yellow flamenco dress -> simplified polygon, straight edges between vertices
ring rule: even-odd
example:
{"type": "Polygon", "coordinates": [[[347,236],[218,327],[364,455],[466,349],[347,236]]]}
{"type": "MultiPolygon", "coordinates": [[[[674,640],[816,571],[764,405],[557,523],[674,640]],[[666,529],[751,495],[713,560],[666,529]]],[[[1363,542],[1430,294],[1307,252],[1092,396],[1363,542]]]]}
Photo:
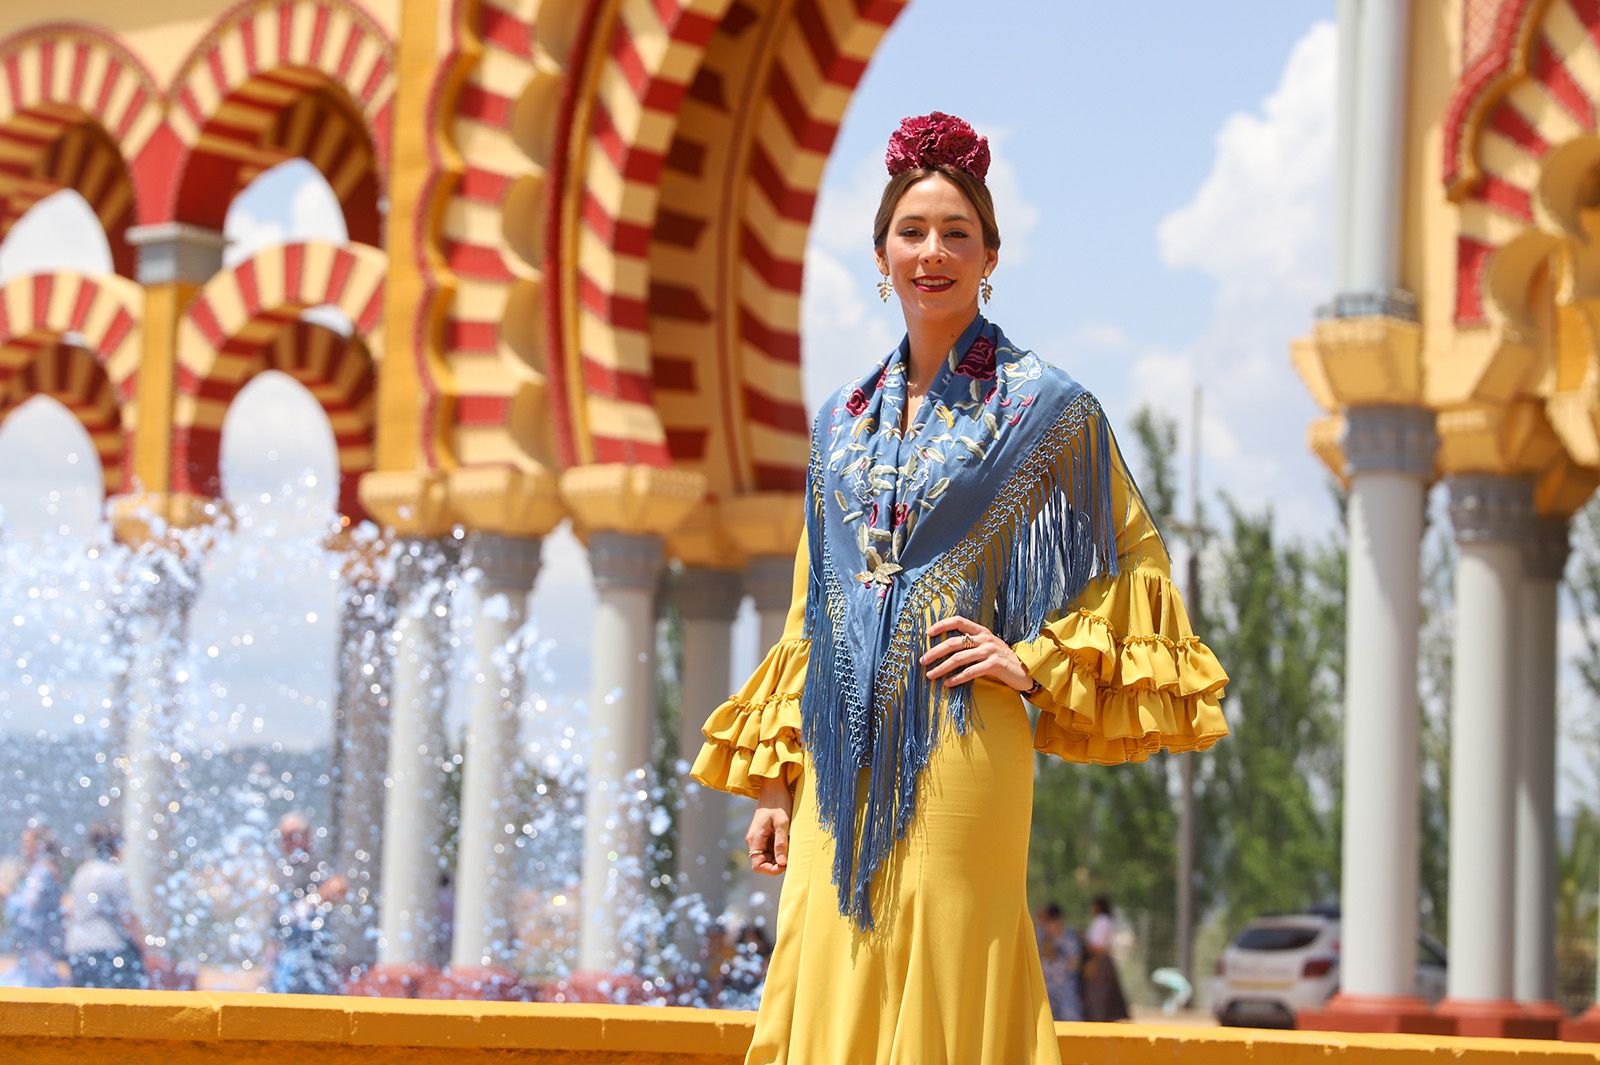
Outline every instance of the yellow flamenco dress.
{"type": "Polygon", "coordinates": [[[1050,618],[1036,637],[1013,646],[1024,667],[1044,687],[1030,700],[1039,711],[1031,732],[1027,705],[1013,689],[985,678],[974,682],[971,723],[963,735],[947,721],[920,780],[915,818],[870,882],[877,927],[866,933],[841,912],[832,874],[835,842],[819,822],[814,771],[802,742],[801,696],[811,647],[804,624],[810,553],[803,542],[798,553],[792,606],[784,635],[740,691],[710,715],[692,775],[705,786],[754,797],[765,779],[783,778],[794,794],[788,865],[782,880],[775,944],[746,1065],[1056,1065],[1060,1060],[1025,890],[1036,750],[1079,763],[1115,764],[1142,760],[1157,750],[1200,751],[1228,733],[1219,704],[1227,678],[1217,659],[1192,631],[1162,543],[1119,456],[1112,459],[1113,513],[1125,516],[1117,533],[1118,573],[1091,581],[1068,612],[1050,618]]]}

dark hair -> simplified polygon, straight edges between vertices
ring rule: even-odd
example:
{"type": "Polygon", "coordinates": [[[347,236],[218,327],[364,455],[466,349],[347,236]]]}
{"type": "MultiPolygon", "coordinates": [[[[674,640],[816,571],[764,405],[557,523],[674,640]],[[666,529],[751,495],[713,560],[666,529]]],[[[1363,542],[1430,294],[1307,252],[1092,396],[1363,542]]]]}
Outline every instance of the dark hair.
{"type": "Polygon", "coordinates": [[[912,186],[932,176],[941,176],[954,183],[973,205],[988,249],[998,251],[1001,245],[1001,238],[991,193],[986,184],[964,171],[949,165],[941,164],[936,166],[913,168],[891,177],[884,189],[875,218],[873,232],[874,246],[881,251],[885,247],[889,228],[899,201],[912,186]]]}
{"type": "Polygon", "coordinates": [[[1046,919],[1055,920],[1064,918],[1064,910],[1060,904],[1052,901],[1046,905],[1043,912],[1046,919]]]}
{"type": "Polygon", "coordinates": [[[1091,906],[1109,916],[1114,915],[1113,906],[1108,896],[1100,895],[1093,898],[1091,906]]]}
{"type": "Polygon", "coordinates": [[[96,858],[107,860],[116,857],[121,847],[121,835],[120,828],[112,822],[100,822],[90,828],[88,834],[88,842],[96,858]]]}

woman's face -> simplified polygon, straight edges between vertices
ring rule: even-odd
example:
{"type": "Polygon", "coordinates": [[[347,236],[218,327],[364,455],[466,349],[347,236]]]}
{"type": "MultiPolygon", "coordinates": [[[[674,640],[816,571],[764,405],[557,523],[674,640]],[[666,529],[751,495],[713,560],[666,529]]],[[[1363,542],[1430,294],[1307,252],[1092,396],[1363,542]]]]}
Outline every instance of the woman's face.
{"type": "Polygon", "coordinates": [[[947,321],[965,326],[976,311],[980,283],[997,265],[998,253],[986,247],[976,209],[956,184],[936,173],[909,187],[896,206],[883,249],[875,252],[880,272],[887,273],[900,300],[908,323],[947,321]]]}

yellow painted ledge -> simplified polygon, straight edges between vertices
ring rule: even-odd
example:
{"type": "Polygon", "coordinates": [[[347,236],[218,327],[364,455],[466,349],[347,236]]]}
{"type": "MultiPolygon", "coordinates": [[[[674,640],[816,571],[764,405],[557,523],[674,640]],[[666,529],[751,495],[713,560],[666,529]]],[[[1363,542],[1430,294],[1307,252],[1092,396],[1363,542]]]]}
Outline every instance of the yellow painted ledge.
{"type": "MultiPolygon", "coordinates": [[[[672,1008],[489,1003],[187,992],[123,992],[66,990],[0,990],[0,1059],[10,1065],[128,1065],[143,1062],[177,1065],[205,1062],[338,1065],[359,1062],[550,1065],[569,1063],[588,1065],[739,1065],[750,1037],[753,1013],[672,1008]]],[[[1175,1028],[1161,1026],[1058,1024],[1064,1062],[1076,1065],[1139,1065],[1159,1063],[1294,1065],[1301,1063],[1395,1065],[1414,1062],[1471,1062],[1475,1065],[1551,1065],[1597,1061],[1600,1045],[1327,1033],[1175,1028]]]]}

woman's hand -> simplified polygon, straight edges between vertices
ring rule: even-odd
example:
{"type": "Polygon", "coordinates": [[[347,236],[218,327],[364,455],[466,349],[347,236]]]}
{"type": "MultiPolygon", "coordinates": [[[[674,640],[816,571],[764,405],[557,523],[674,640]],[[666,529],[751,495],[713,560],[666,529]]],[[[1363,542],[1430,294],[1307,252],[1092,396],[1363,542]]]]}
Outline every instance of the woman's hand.
{"type": "Polygon", "coordinates": [[[787,853],[793,797],[785,780],[768,778],[764,779],[758,806],[745,837],[752,872],[775,876],[782,874],[787,866],[787,853]]]}
{"type": "Polygon", "coordinates": [[[1020,660],[1010,646],[982,625],[957,615],[940,620],[928,628],[929,638],[952,634],[947,638],[936,642],[918,660],[927,670],[927,678],[935,680],[943,678],[946,689],[985,676],[1021,692],[1028,691],[1034,680],[1024,669],[1020,660]]]}

